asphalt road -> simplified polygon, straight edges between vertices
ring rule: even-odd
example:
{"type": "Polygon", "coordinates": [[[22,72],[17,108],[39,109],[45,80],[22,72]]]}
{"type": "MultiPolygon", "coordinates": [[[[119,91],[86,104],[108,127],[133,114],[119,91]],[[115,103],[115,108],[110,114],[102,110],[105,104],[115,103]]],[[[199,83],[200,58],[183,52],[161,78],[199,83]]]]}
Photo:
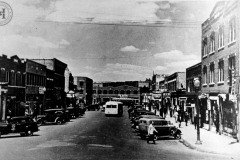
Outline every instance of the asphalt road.
{"type": "Polygon", "coordinates": [[[31,137],[22,137],[18,134],[14,135],[4,135],[0,140],[0,160],[105,160],[109,159],[113,160],[122,159],[138,159],[145,160],[149,159],[153,160],[157,159],[168,160],[192,160],[203,159],[207,160],[216,159],[220,160],[235,159],[231,157],[219,155],[202,153],[188,148],[186,147],[177,140],[169,138],[162,139],[157,141],[156,144],[148,144],[134,133],[127,115],[127,108],[124,108],[124,117],[105,117],[104,113],[100,111],[87,111],[85,115],[82,118],[74,119],[63,125],[46,125],[40,127],[40,131],[36,133],[31,137]]]}

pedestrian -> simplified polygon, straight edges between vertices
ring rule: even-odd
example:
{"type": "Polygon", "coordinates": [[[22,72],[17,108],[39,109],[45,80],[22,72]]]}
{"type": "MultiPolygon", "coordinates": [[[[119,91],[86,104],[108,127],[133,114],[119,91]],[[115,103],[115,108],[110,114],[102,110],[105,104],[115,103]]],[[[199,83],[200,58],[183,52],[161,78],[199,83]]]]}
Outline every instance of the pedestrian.
{"type": "Polygon", "coordinates": [[[186,127],[189,119],[189,115],[187,111],[185,113],[185,119],[186,127]]]}
{"type": "Polygon", "coordinates": [[[131,105],[128,110],[129,120],[131,117],[132,109],[131,105]]]}
{"type": "Polygon", "coordinates": [[[195,130],[197,127],[197,118],[195,114],[194,116],[194,122],[195,130]]]}
{"type": "Polygon", "coordinates": [[[153,125],[154,123],[155,122],[151,121],[149,126],[148,129],[148,135],[147,142],[148,144],[151,139],[153,142],[154,145],[155,143],[154,136],[154,132],[158,132],[157,131],[153,125]]]}
{"type": "Polygon", "coordinates": [[[183,117],[182,117],[180,109],[178,112],[178,120],[177,120],[179,123],[179,129],[181,126],[181,122],[183,117]]]}
{"type": "Polygon", "coordinates": [[[175,123],[177,123],[178,119],[178,112],[176,110],[173,116],[175,119],[175,123]]]}

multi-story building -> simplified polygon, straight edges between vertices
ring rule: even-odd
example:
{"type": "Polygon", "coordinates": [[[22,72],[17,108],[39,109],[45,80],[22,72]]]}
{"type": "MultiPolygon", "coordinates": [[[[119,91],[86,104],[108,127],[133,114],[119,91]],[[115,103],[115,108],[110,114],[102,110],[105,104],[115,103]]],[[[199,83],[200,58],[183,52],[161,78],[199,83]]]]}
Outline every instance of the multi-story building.
{"type": "Polygon", "coordinates": [[[95,103],[105,102],[113,99],[117,100],[121,100],[127,102],[139,103],[140,101],[140,95],[139,82],[137,81],[126,81],[124,82],[94,82],[93,86],[94,100],[95,103]]]}
{"type": "Polygon", "coordinates": [[[165,98],[165,100],[168,100],[165,107],[167,110],[170,109],[180,109],[182,112],[186,110],[186,106],[187,96],[185,95],[186,81],[186,73],[184,72],[176,72],[168,76],[166,80],[167,86],[168,91],[171,96],[171,102],[168,101],[170,100],[165,98]]]}
{"type": "Polygon", "coordinates": [[[6,120],[7,115],[8,116],[15,116],[24,115],[25,109],[25,62],[22,60],[17,56],[16,55],[9,58],[5,55],[1,55],[3,56],[0,56],[0,120],[6,120]]]}
{"type": "MultiPolygon", "coordinates": [[[[58,108],[65,107],[65,102],[66,94],[64,90],[65,88],[65,79],[64,74],[67,67],[67,64],[55,58],[51,59],[33,59],[31,60],[44,65],[48,68],[47,69],[54,71],[53,83],[54,89],[54,93],[52,99],[53,102],[52,103],[53,106],[50,107],[54,108],[58,108]]],[[[51,92],[51,91],[47,89],[46,92],[47,95],[49,95],[51,94],[47,92],[51,92]]]]}
{"type": "Polygon", "coordinates": [[[209,125],[209,131],[215,126],[217,131],[228,133],[236,136],[237,121],[236,108],[236,94],[240,94],[233,89],[237,88],[239,83],[239,60],[240,42],[239,44],[240,36],[240,20],[240,0],[233,0],[231,1],[223,1],[217,2],[211,13],[209,18],[202,24],[202,92],[207,96],[201,100],[201,106],[205,111],[205,116],[206,118],[204,122],[209,125]],[[234,82],[237,80],[237,83],[234,82]]]}
{"type": "Polygon", "coordinates": [[[161,89],[160,82],[164,80],[166,76],[165,74],[153,74],[152,79],[152,91],[159,91],[161,89]]]}
{"type": "Polygon", "coordinates": [[[41,114],[42,112],[45,108],[45,101],[46,81],[46,66],[31,60],[27,59],[26,60],[26,69],[25,74],[26,72],[25,79],[25,98],[26,104],[30,105],[29,106],[28,111],[30,115],[34,113],[35,114],[41,114]]]}
{"type": "MultiPolygon", "coordinates": [[[[194,78],[198,78],[201,83],[201,71],[202,67],[201,62],[187,68],[186,69],[186,96],[187,94],[186,108],[189,113],[191,121],[194,122],[194,116],[196,116],[196,104],[195,106],[196,100],[196,95],[197,97],[196,91],[194,85],[194,78]]],[[[200,118],[205,119],[205,117],[203,116],[200,118]]],[[[201,113],[205,111],[203,110],[199,111],[201,112],[201,113]]],[[[201,89],[200,87],[198,90],[198,92],[200,88],[201,89]]],[[[203,113],[202,115],[204,115],[203,113]]]]}
{"type": "Polygon", "coordinates": [[[83,101],[84,103],[88,105],[92,104],[93,98],[93,80],[87,77],[75,76],[74,77],[74,85],[76,85],[75,93],[76,97],[76,98],[79,102],[83,101]]]}

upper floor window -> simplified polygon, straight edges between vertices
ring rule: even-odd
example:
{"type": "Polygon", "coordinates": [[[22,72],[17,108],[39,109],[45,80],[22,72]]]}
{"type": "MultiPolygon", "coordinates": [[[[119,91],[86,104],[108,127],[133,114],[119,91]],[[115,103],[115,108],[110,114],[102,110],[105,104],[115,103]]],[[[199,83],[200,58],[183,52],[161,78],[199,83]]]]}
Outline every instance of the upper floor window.
{"type": "Polygon", "coordinates": [[[207,46],[207,38],[204,38],[203,42],[202,46],[203,45],[202,51],[203,53],[203,57],[207,56],[207,51],[208,53],[207,46]]]}
{"type": "Polygon", "coordinates": [[[213,32],[210,38],[210,53],[216,52],[215,51],[215,35],[213,32]]]}
{"type": "Polygon", "coordinates": [[[231,21],[230,19],[229,26],[229,42],[232,42],[236,40],[236,21],[234,17],[231,21]]]}
{"type": "Polygon", "coordinates": [[[210,66],[210,70],[209,79],[209,83],[214,83],[214,63],[211,63],[210,66]]]}
{"type": "Polygon", "coordinates": [[[204,66],[203,71],[203,84],[207,84],[207,68],[208,67],[204,66]]]}
{"type": "Polygon", "coordinates": [[[219,60],[218,67],[218,81],[220,82],[224,81],[224,62],[222,59],[220,62],[219,60]]]}
{"type": "Polygon", "coordinates": [[[5,82],[9,82],[9,72],[8,71],[4,72],[6,73],[5,78],[5,82]]]}
{"type": "Polygon", "coordinates": [[[224,28],[225,27],[221,26],[219,28],[218,43],[218,48],[220,48],[224,47],[224,28]]]}

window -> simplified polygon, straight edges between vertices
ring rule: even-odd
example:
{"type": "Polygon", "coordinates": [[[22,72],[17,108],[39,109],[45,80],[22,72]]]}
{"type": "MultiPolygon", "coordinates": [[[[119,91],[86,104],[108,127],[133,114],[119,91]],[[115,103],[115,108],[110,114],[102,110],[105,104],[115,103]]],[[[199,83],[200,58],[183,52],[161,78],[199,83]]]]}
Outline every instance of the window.
{"type": "Polygon", "coordinates": [[[120,94],[125,94],[125,92],[126,91],[122,90],[121,89],[120,94]]]}
{"type": "Polygon", "coordinates": [[[224,47],[224,30],[223,26],[220,26],[219,30],[218,41],[218,47],[219,49],[223,47],[224,47]]]}
{"type": "Polygon", "coordinates": [[[207,38],[204,38],[203,43],[202,54],[203,52],[203,57],[207,56],[207,38]]]}
{"type": "Polygon", "coordinates": [[[109,94],[113,94],[113,91],[111,90],[109,90],[109,94]]]}
{"type": "Polygon", "coordinates": [[[114,93],[117,94],[118,94],[118,90],[115,90],[114,93]]]}
{"type": "Polygon", "coordinates": [[[215,35],[213,32],[210,38],[210,53],[214,53],[215,51],[215,35]]]}
{"type": "Polygon", "coordinates": [[[231,21],[230,19],[229,26],[229,41],[230,43],[236,40],[236,25],[235,21],[236,21],[234,17],[231,21]]]}
{"type": "Polygon", "coordinates": [[[127,94],[129,95],[130,94],[130,90],[127,90],[126,93],[127,94]]]}
{"type": "Polygon", "coordinates": [[[9,82],[9,72],[8,71],[4,72],[6,73],[5,80],[7,82],[9,82]]]}
{"type": "Polygon", "coordinates": [[[214,63],[212,63],[211,65],[210,63],[210,68],[209,81],[210,85],[212,83],[214,83],[214,63]]]}
{"type": "Polygon", "coordinates": [[[98,90],[98,94],[102,94],[102,91],[100,90],[98,90]]]}
{"type": "Polygon", "coordinates": [[[220,82],[224,81],[224,62],[222,59],[220,62],[219,60],[218,67],[218,81],[220,82]]]}
{"type": "Polygon", "coordinates": [[[104,89],[103,94],[107,94],[107,90],[105,90],[104,89]]]}
{"type": "Polygon", "coordinates": [[[229,58],[229,68],[228,66],[229,70],[229,73],[228,71],[229,75],[229,81],[231,82],[229,84],[231,87],[233,78],[232,75],[234,74],[235,68],[235,56],[233,56],[229,58]]]}

